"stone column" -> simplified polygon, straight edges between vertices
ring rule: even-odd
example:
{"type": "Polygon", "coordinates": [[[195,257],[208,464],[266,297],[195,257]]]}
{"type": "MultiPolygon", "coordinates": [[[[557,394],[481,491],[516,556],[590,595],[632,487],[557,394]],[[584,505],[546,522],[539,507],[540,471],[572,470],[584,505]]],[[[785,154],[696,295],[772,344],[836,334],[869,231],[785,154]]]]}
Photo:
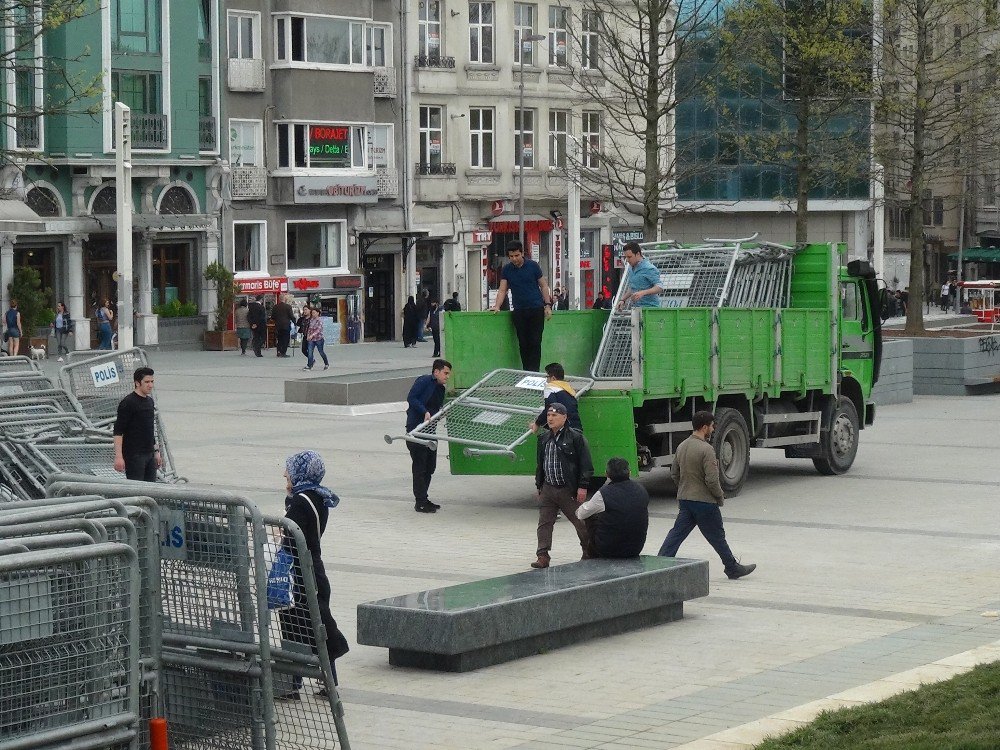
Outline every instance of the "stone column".
{"type": "Polygon", "coordinates": [[[5,314],[9,306],[9,298],[8,285],[13,281],[14,267],[14,242],[17,236],[12,233],[0,234],[0,299],[2,299],[2,309],[0,309],[0,314],[5,314]]]}
{"type": "MultiPolygon", "coordinates": [[[[199,312],[208,316],[208,330],[214,330],[214,323],[216,303],[216,289],[214,284],[210,284],[204,277],[204,272],[207,266],[219,259],[221,232],[216,229],[205,230],[204,237],[200,250],[197,273],[200,292],[199,312]]],[[[261,249],[266,253],[266,247],[261,249]]]]}
{"type": "Polygon", "coordinates": [[[139,293],[137,313],[147,315],[152,313],[151,296],[151,288],[152,284],[151,273],[152,249],[152,236],[147,232],[141,233],[136,255],[136,263],[139,293]]]}
{"type": "Polygon", "coordinates": [[[72,337],[74,349],[90,349],[91,336],[90,323],[84,304],[83,244],[88,238],[88,234],[72,234],[69,239],[67,272],[68,276],[68,306],[71,318],[74,322],[74,330],[72,337]]]}

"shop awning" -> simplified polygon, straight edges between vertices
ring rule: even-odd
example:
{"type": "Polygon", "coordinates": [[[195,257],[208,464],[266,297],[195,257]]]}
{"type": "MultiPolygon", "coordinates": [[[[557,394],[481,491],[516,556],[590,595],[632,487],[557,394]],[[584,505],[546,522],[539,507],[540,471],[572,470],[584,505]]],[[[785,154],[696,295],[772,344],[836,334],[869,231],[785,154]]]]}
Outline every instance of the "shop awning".
{"type": "MultiPolygon", "coordinates": [[[[489,226],[492,231],[503,233],[515,233],[519,231],[519,216],[516,214],[504,213],[489,219],[489,226]]],[[[539,231],[550,231],[554,228],[552,218],[536,214],[525,214],[524,219],[525,227],[539,231]]]]}
{"type": "MultiPolygon", "coordinates": [[[[1000,248],[986,247],[988,248],[978,247],[965,249],[962,254],[962,260],[966,262],[983,262],[996,263],[1000,262],[1000,248]]],[[[950,260],[958,260],[959,254],[956,252],[948,255],[950,260]]]]}

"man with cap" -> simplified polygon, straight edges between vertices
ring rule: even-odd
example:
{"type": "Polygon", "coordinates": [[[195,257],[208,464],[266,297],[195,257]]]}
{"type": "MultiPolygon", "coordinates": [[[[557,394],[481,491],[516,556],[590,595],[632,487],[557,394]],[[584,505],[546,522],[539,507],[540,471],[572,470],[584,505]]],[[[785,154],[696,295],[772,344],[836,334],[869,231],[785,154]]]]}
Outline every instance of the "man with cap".
{"type": "Polygon", "coordinates": [[[554,523],[560,510],[572,524],[578,536],[582,551],[582,560],[589,557],[589,540],[586,524],[576,516],[577,505],[586,499],[587,489],[593,474],[593,466],[588,444],[582,433],[567,424],[567,408],[561,403],[555,402],[546,409],[547,430],[538,438],[536,473],[536,484],[539,502],[536,561],[530,566],[537,569],[549,568],[554,523]]]}

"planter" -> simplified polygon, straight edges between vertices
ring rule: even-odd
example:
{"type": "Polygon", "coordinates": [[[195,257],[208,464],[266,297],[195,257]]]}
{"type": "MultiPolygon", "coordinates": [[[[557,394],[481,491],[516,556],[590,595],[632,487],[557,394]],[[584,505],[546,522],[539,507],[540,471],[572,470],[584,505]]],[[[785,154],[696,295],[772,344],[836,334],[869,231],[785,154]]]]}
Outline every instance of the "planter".
{"type": "Polygon", "coordinates": [[[205,331],[203,341],[205,350],[212,351],[233,351],[239,349],[239,340],[235,331],[225,330],[227,331],[205,331]]]}
{"type": "Polygon", "coordinates": [[[157,323],[157,337],[159,345],[185,344],[196,345],[201,342],[207,326],[207,316],[199,315],[198,316],[166,318],[158,316],[157,323]]]}
{"type": "Polygon", "coordinates": [[[913,392],[917,395],[969,395],[1000,390],[1000,335],[973,331],[953,332],[935,331],[933,336],[907,338],[913,345],[913,392]]]}

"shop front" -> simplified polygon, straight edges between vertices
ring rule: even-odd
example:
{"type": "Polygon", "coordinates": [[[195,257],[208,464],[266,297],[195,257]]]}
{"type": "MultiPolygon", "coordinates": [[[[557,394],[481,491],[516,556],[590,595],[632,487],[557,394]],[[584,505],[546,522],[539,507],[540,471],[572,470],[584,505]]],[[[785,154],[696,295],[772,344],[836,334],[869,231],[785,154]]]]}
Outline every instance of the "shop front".
{"type": "Polygon", "coordinates": [[[291,272],[287,276],[288,293],[293,297],[293,307],[300,307],[307,302],[313,306],[319,306],[323,320],[326,345],[356,343],[362,340],[363,335],[361,314],[362,306],[363,276],[356,274],[323,275],[319,274],[297,275],[291,272]]]}

